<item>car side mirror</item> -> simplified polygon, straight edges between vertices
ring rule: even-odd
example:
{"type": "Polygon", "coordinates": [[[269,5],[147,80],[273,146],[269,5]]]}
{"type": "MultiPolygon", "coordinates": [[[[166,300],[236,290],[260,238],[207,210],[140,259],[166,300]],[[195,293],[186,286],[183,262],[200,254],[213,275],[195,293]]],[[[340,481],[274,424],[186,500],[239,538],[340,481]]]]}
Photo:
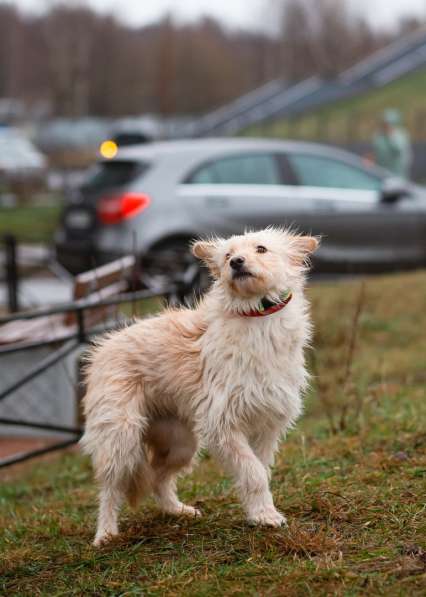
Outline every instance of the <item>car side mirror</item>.
{"type": "Polygon", "coordinates": [[[409,196],[410,192],[408,184],[404,179],[396,178],[390,178],[384,180],[381,192],[381,201],[384,203],[391,204],[395,203],[404,197],[409,196]]]}

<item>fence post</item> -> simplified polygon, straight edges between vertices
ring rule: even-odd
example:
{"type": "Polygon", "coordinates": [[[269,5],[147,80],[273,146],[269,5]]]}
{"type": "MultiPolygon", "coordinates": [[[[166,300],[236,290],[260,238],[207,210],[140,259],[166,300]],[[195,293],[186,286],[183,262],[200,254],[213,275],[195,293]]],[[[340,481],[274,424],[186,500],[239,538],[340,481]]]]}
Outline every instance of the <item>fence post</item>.
{"type": "Polygon", "coordinates": [[[10,312],[14,313],[19,310],[18,289],[18,277],[17,254],[17,247],[16,238],[12,235],[4,235],[5,253],[5,267],[6,281],[8,300],[8,307],[10,312]]]}
{"type": "Polygon", "coordinates": [[[77,358],[76,367],[76,375],[77,379],[76,388],[76,406],[77,424],[80,428],[84,426],[84,420],[83,399],[86,392],[87,388],[85,384],[85,377],[83,371],[85,362],[81,351],[77,358]]]}
{"type": "Polygon", "coordinates": [[[82,344],[86,343],[87,339],[86,335],[85,326],[84,310],[83,308],[79,308],[76,312],[77,323],[78,331],[78,339],[80,344],[82,344]]]}

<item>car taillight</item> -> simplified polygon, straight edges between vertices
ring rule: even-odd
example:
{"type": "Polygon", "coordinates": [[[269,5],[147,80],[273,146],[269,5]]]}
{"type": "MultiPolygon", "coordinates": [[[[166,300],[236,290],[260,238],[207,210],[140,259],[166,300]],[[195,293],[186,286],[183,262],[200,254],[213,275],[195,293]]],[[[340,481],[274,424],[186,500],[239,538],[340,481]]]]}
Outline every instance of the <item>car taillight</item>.
{"type": "Polygon", "coordinates": [[[100,200],[97,207],[97,213],[100,220],[103,224],[116,224],[133,217],[137,215],[150,205],[151,201],[149,195],[134,193],[124,193],[124,194],[103,199],[100,200]]]}

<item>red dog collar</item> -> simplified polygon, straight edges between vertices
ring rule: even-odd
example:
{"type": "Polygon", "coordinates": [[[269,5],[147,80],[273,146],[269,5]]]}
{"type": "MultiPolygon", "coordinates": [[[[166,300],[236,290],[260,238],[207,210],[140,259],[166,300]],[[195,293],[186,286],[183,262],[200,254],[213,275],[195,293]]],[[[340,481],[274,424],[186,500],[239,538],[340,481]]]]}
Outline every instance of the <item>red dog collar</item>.
{"type": "Polygon", "coordinates": [[[262,299],[261,307],[257,310],[253,310],[247,313],[243,313],[242,316],[247,317],[264,317],[278,312],[282,310],[289,303],[292,298],[292,293],[290,292],[285,294],[280,303],[273,303],[266,298],[262,299]]]}

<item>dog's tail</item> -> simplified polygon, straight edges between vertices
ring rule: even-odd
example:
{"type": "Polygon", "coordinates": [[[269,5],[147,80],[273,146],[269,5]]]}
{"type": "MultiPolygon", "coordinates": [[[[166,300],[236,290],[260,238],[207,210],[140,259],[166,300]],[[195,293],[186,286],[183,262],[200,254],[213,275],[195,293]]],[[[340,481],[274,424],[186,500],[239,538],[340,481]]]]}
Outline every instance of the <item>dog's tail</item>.
{"type": "Polygon", "coordinates": [[[115,385],[111,383],[97,385],[89,384],[88,391],[83,401],[86,418],[86,428],[80,443],[84,452],[91,456],[96,478],[101,485],[114,488],[126,497],[131,505],[135,506],[140,498],[152,492],[153,486],[153,474],[146,451],[143,439],[147,428],[148,420],[141,410],[142,399],[141,388],[131,384],[124,388],[122,384],[115,385]]]}

